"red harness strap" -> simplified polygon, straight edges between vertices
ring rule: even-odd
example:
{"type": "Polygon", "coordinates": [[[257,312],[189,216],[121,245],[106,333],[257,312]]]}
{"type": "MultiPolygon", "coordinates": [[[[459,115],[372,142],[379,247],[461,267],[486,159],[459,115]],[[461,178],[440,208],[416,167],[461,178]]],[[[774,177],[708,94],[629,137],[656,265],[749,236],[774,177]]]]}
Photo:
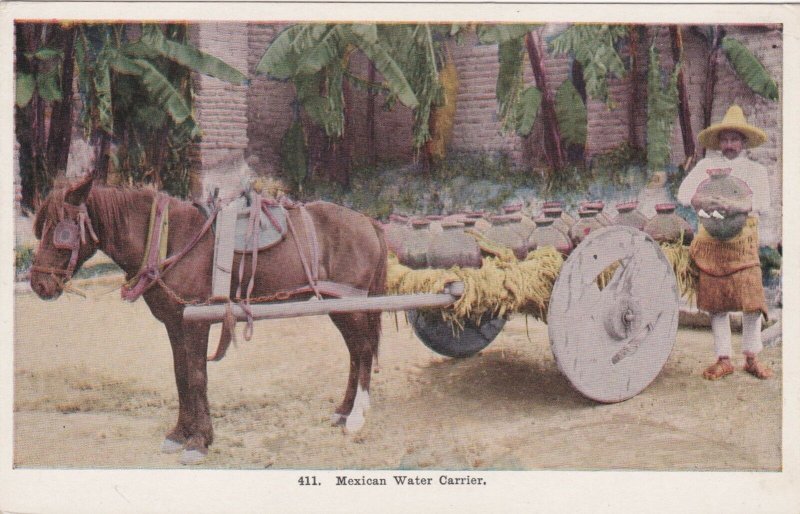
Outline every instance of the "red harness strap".
{"type": "Polygon", "coordinates": [[[199,242],[202,237],[211,227],[220,209],[215,206],[202,228],[182,250],[159,263],[159,250],[161,242],[161,227],[166,206],[170,200],[168,196],[159,194],[153,199],[157,202],[155,219],[151,227],[150,248],[146,249],[148,257],[146,262],[138,273],[129,283],[137,279],[136,284],[132,287],[124,285],[121,291],[122,298],[128,301],[134,301],[151,287],[177,262],[182,258],[199,242]]]}

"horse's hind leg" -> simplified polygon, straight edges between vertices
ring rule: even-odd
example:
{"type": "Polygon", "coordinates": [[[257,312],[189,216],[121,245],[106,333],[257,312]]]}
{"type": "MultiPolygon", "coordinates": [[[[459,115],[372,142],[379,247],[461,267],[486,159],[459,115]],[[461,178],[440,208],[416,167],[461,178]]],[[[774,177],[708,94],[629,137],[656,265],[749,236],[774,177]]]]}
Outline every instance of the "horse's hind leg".
{"type": "Polygon", "coordinates": [[[377,353],[380,331],[380,313],[353,313],[347,314],[330,315],[333,321],[342,334],[350,352],[350,370],[347,387],[343,401],[335,411],[332,421],[337,424],[343,423],[348,432],[356,432],[361,429],[365,421],[365,414],[369,407],[369,393],[373,356],[377,353]]]}

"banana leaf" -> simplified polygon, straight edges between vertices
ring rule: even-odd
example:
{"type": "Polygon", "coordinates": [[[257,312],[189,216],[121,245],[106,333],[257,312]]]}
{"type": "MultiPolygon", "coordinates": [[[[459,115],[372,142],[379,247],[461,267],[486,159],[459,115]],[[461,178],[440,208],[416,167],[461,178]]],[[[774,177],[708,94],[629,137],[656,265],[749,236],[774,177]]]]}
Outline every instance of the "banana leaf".
{"type": "Polygon", "coordinates": [[[731,37],[726,36],[722,40],[721,45],[729,61],[740,78],[752,91],[761,96],[770,100],[777,101],[779,98],[778,86],[758,58],[754,55],[739,41],[731,37]]]}
{"type": "Polygon", "coordinates": [[[256,67],[256,72],[268,75],[271,79],[286,80],[297,74],[297,65],[298,59],[302,52],[313,46],[329,29],[329,25],[319,24],[297,24],[289,27],[282,31],[270,44],[256,67]]]}
{"type": "Polygon", "coordinates": [[[52,48],[45,47],[38,50],[29,56],[41,60],[47,60],[57,58],[63,58],[63,52],[52,48]]]}
{"type": "Polygon", "coordinates": [[[517,104],[523,84],[523,48],[521,39],[512,39],[498,44],[498,53],[499,67],[496,88],[496,96],[498,103],[500,118],[506,128],[517,130],[517,123],[518,117],[516,111],[517,104]]]}
{"type": "Polygon", "coordinates": [[[300,185],[305,179],[307,175],[307,164],[308,154],[306,140],[302,125],[299,119],[295,119],[282,138],[280,150],[281,165],[284,175],[291,178],[296,185],[300,185]]]}
{"type": "Polygon", "coordinates": [[[32,98],[36,88],[36,82],[32,74],[22,73],[17,73],[15,91],[15,103],[17,107],[22,108],[28,104],[32,98]]]}
{"type": "Polygon", "coordinates": [[[587,135],[587,110],[580,95],[570,79],[566,79],[558,89],[556,93],[555,100],[556,115],[561,133],[562,140],[569,144],[581,146],[585,146],[587,135]]]}
{"type": "Polygon", "coordinates": [[[678,102],[677,79],[680,66],[675,66],[667,81],[666,88],[662,84],[662,74],[658,52],[655,46],[650,46],[649,53],[647,121],[647,157],[648,165],[651,170],[662,170],[669,163],[671,150],[671,142],[672,128],[678,112],[678,102]]]}
{"type": "Polygon", "coordinates": [[[504,43],[513,40],[517,40],[522,38],[529,32],[542,24],[481,24],[476,27],[477,36],[480,43],[486,45],[504,43]]]}
{"type": "Polygon", "coordinates": [[[550,41],[550,46],[554,54],[571,54],[581,64],[587,94],[593,98],[609,103],[608,90],[608,79],[610,74],[621,79],[626,73],[624,64],[615,47],[617,42],[627,35],[627,27],[618,25],[573,24],[550,41]]]}
{"type": "Polygon", "coordinates": [[[193,71],[235,84],[245,84],[247,80],[246,76],[225,62],[192,46],[183,44],[167,39],[159,28],[153,25],[144,25],[141,40],[144,44],[155,50],[157,54],[173,61],[193,71]]]}
{"type": "Polygon", "coordinates": [[[98,118],[98,124],[99,128],[109,134],[113,134],[113,119],[112,98],[109,55],[111,50],[103,50],[98,56],[95,66],[94,81],[95,99],[98,118]]]}
{"type": "Polygon", "coordinates": [[[344,33],[350,38],[351,34],[356,46],[370,59],[376,69],[383,77],[390,91],[406,106],[412,109],[418,107],[420,103],[406,76],[400,66],[381,43],[378,40],[377,28],[375,25],[353,24],[343,28],[344,33]]]}
{"type": "Polygon", "coordinates": [[[313,74],[330,65],[333,61],[343,58],[346,44],[344,40],[345,36],[340,26],[336,25],[329,28],[312,47],[309,48],[298,57],[295,72],[297,74],[313,74]]]}
{"type": "Polygon", "coordinates": [[[542,96],[541,91],[534,86],[530,86],[523,91],[519,98],[517,110],[516,132],[521,136],[525,136],[529,135],[531,131],[540,107],[542,96]]]}
{"type": "Polygon", "coordinates": [[[47,101],[60,101],[62,98],[62,94],[60,84],[60,76],[58,67],[55,67],[47,71],[36,73],[36,88],[41,98],[47,101]]]}

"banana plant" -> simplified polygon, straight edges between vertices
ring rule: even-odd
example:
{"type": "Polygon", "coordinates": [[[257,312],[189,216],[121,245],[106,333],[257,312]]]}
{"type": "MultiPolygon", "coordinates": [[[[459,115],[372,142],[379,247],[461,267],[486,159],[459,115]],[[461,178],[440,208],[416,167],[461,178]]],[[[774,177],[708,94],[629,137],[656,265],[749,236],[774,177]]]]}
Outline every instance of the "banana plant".
{"type": "MultiPolygon", "coordinates": [[[[448,26],[434,26],[427,24],[296,24],[288,27],[270,43],[255,70],[275,80],[289,81],[294,85],[297,100],[314,125],[321,127],[330,142],[344,141],[346,123],[350,116],[346,98],[350,88],[369,91],[372,99],[376,93],[385,93],[387,109],[398,102],[413,110],[413,146],[418,152],[431,137],[429,123],[431,109],[444,101],[438,74],[443,62],[441,41],[452,29],[448,26]],[[373,70],[383,77],[382,83],[377,83],[352,72],[348,66],[353,51],[361,51],[368,59],[373,70]]],[[[299,136],[294,132],[285,142],[292,142],[293,148],[300,148],[295,142],[299,136]]],[[[284,170],[290,176],[306,176],[301,170],[284,170]]],[[[340,182],[346,184],[348,175],[344,170],[340,182]]],[[[342,145],[337,143],[330,146],[338,152],[342,145]]],[[[291,162],[308,162],[301,158],[291,162]]],[[[293,124],[290,130],[297,131],[293,124]]]]}
{"type": "Polygon", "coordinates": [[[663,170],[670,160],[672,130],[678,111],[678,77],[681,66],[680,62],[676,63],[672,71],[668,73],[665,79],[656,45],[653,42],[649,48],[649,62],[647,82],[647,161],[649,169],[654,171],[663,170]]]}
{"type": "Polygon", "coordinates": [[[758,58],[744,45],[738,40],[726,34],[725,26],[719,25],[713,26],[693,26],[691,30],[703,37],[707,46],[707,61],[704,93],[702,102],[703,118],[703,129],[711,125],[711,119],[717,79],[717,68],[721,53],[724,54],[737,76],[741,80],[756,94],[768,100],[778,101],[780,96],[777,84],[758,58]]]}
{"type": "MultiPolygon", "coordinates": [[[[150,181],[166,186],[173,193],[186,194],[188,184],[188,161],[186,154],[189,142],[198,136],[199,130],[191,109],[191,71],[239,84],[248,82],[243,74],[223,61],[199,50],[187,43],[185,25],[81,23],[67,25],[59,29],[73,34],[74,48],[68,53],[49,44],[47,37],[23,46],[29,49],[31,59],[16,59],[16,106],[20,112],[44,103],[62,104],[67,112],[72,112],[72,76],[57,81],[55,69],[75,69],[82,106],[82,126],[98,147],[97,166],[103,179],[103,168],[109,157],[108,151],[112,138],[120,148],[115,156],[120,162],[120,171],[133,182],[150,181]],[[31,66],[30,60],[44,62],[45,66],[31,66]],[[168,177],[177,167],[181,168],[179,176],[168,177]]],[[[42,173],[43,164],[29,157],[28,143],[21,141],[20,161],[34,166],[21,166],[22,175],[39,176],[34,193],[42,196],[59,170],[47,169],[42,173]]],[[[27,31],[41,34],[50,24],[29,24],[20,33],[27,31]]],[[[58,150],[64,156],[69,154],[69,137],[58,150]]],[[[66,158],[60,170],[66,169],[66,158]]],[[[23,191],[27,181],[23,176],[23,191]]],[[[54,26],[49,30],[60,30],[54,26]]]]}
{"type": "Polygon", "coordinates": [[[551,50],[555,55],[564,54],[571,55],[580,65],[587,95],[598,100],[605,102],[609,107],[613,107],[608,91],[608,81],[610,77],[623,78],[626,74],[625,65],[616,48],[617,44],[628,36],[629,28],[624,25],[592,24],[572,24],[551,40],[550,45],[551,50]]]}
{"type": "Polygon", "coordinates": [[[522,137],[530,135],[534,123],[541,109],[545,152],[551,170],[559,170],[565,166],[566,158],[563,143],[584,145],[585,131],[581,141],[580,130],[573,125],[581,116],[577,109],[585,120],[585,106],[582,101],[577,102],[567,87],[560,87],[561,94],[554,95],[548,84],[543,61],[546,49],[535,30],[539,25],[514,24],[510,25],[478,25],[476,29],[479,42],[483,44],[498,44],[499,69],[496,90],[501,120],[505,130],[512,130],[522,137]],[[525,87],[523,76],[523,65],[526,54],[534,75],[535,85],[525,87]],[[562,124],[570,125],[566,133],[560,129],[562,124]],[[557,106],[559,101],[568,103],[557,106]]]}
{"type": "Polygon", "coordinates": [[[185,25],[170,24],[165,26],[142,24],[132,29],[131,25],[82,25],[77,49],[79,85],[84,100],[83,123],[85,129],[99,143],[97,173],[103,177],[107,169],[109,156],[114,160],[124,179],[132,183],[150,182],[180,196],[188,193],[189,161],[187,152],[190,143],[201,134],[193,115],[191,101],[191,73],[196,72],[235,84],[246,84],[248,79],[243,74],[220,59],[201,51],[188,43],[185,25]],[[108,151],[112,139],[118,143],[118,151],[111,157],[108,151]]]}

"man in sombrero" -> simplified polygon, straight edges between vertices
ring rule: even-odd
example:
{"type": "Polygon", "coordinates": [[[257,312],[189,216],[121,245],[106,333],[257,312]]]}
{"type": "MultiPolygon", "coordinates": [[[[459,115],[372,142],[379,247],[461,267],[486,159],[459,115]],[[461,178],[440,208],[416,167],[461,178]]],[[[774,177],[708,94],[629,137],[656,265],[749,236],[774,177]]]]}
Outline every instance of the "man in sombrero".
{"type": "MultiPolygon", "coordinates": [[[[758,215],[769,210],[770,204],[768,175],[764,167],[746,156],[743,149],[757,147],[766,141],[767,136],[762,130],[749,124],[740,106],[731,105],[721,122],[710,126],[699,133],[698,140],[705,148],[720,152],[700,160],[681,184],[677,197],[681,204],[690,205],[701,183],[709,178],[709,173],[721,172],[744,181],[753,193],[746,191],[752,207],[740,232],[729,239],[716,239],[701,225],[690,247],[690,254],[699,274],[697,286],[697,306],[710,314],[717,361],[704,370],[703,377],[711,381],[733,374],[731,338],[729,312],[742,311],[742,348],[745,358],[744,370],[760,379],[769,379],[773,374],[772,370],[756,358],[762,349],[761,332],[762,315],[766,316],[766,303],[761,278],[758,251],[758,215]]],[[[713,215],[698,209],[698,216],[707,218],[713,215]]],[[[726,217],[714,209],[713,216],[722,220],[726,217]]]]}

